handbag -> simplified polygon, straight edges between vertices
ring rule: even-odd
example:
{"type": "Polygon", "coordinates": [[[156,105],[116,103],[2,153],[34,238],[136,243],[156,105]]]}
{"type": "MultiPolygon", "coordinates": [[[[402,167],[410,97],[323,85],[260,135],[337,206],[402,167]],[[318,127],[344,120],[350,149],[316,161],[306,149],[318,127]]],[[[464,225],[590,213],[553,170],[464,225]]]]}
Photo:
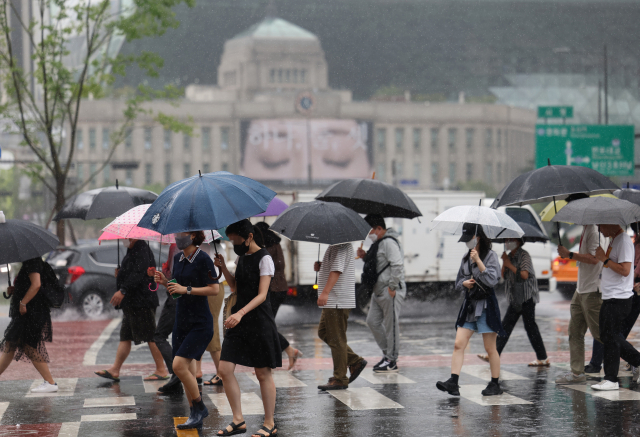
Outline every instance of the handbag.
{"type": "Polygon", "coordinates": [[[484,300],[490,297],[492,289],[481,281],[477,279],[473,276],[473,271],[471,266],[470,255],[468,261],[468,266],[471,277],[475,282],[473,287],[467,291],[467,298],[475,301],[484,300]]]}
{"type": "Polygon", "coordinates": [[[226,320],[231,316],[231,312],[237,301],[237,292],[232,292],[229,296],[224,299],[223,318],[223,336],[226,334],[227,328],[224,327],[226,320]]]}

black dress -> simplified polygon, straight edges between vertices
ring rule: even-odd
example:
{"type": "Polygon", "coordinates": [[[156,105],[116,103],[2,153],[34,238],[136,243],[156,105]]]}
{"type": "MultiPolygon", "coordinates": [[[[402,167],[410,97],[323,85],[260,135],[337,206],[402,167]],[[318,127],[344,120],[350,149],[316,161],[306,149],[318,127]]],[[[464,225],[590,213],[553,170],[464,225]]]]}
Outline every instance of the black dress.
{"type": "MultiPolygon", "coordinates": [[[[282,366],[281,348],[275,322],[268,298],[261,305],[244,315],[237,326],[226,331],[221,353],[221,360],[248,367],[263,368],[276,368],[282,366]]],[[[235,276],[237,291],[237,301],[231,311],[233,315],[244,307],[259,294],[260,271],[259,265],[262,258],[270,255],[266,249],[261,249],[253,254],[239,256],[235,276]]]]}
{"type": "Polygon", "coordinates": [[[20,314],[20,302],[25,296],[31,285],[29,274],[38,273],[42,275],[44,261],[39,257],[24,262],[14,282],[15,289],[11,299],[9,315],[11,320],[5,332],[4,340],[0,344],[0,351],[5,352],[16,351],[15,360],[20,361],[42,362],[49,363],[49,357],[44,342],[52,342],[52,329],[49,303],[44,295],[38,292],[31,301],[27,302],[27,312],[24,316],[20,314]]]}

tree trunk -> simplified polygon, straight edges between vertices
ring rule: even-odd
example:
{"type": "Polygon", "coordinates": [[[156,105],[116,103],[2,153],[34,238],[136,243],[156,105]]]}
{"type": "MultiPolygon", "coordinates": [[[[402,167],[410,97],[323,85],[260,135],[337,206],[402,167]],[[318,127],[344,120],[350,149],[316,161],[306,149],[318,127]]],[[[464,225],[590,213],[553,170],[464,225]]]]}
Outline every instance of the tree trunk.
{"type": "MultiPolygon", "coordinates": [[[[65,203],[65,198],[66,178],[63,176],[58,176],[56,179],[56,196],[55,209],[56,213],[60,211],[63,207],[65,203]]],[[[56,224],[56,233],[59,239],[61,245],[66,245],[65,232],[65,225],[64,220],[59,220],[56,224]]]]}

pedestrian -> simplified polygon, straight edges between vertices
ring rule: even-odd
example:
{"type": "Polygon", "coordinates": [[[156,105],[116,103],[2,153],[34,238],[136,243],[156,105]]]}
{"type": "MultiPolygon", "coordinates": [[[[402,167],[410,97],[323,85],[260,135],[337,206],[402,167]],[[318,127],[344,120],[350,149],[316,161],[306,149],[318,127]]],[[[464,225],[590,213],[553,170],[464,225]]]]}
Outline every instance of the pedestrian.
{"type": "Polygon", "coordinates": [[[404,254],[399,241],[400,236],[395,229],[386,227],[385,219],[380,215],[370,214],[365,217],[365,221],[372,227],[368,237],[373,243],[368,252],[359,247],[356,254],[367,263],[375,263],[378,277],[373,289],[370,307],[366,322],[383,354],[382,359],[373,367],[373,371],[379,373],[394,373],[399,372],[397,362],[399,354],[400,332],[400,314],[407,292],[404,277],[404,254]]]}
{"type": "MultiPolygon", "coordinates": [[[[611,239],[611,243],[607,254],[600,246],[596,250],[596,259],[604,264],[601,277],[602,304],[599,316],[600,338],[604,345],[604,378],[600,383],[590,386],[595,390],[606,391],[619,389],[618,374],[621,357],[631,365],[637,368],[640,364],[640,354],[622,335],[624,322],[631,312],[634,292],[634,276],[632,270],[635,257],[633,244],[628,234],[619,225],[603,224],[598,226],[602,235],[611,239]]],[[[638,373],[636,369],[633,376],[634,383],[638,381],[638,373]]]]}
{"type": "Polygon", "coordinates": [[[46,349],[45,342],[52,342],[52,327],[49,303],[45,296],[39,292],[44,280],[44,261],[38,257],[23,262],[13,286],[7,287],[7,293],[11,298],[9,313],[10,321],[0,345],[1,354],[0,359],[0,376],[7,369],[12,360],[21,361],[30,361],[45,381],[30,391],[34,393],[54,393],[58,391],[58,386],[51,374],[48,364],[50,360],[46,349]]]}
{"type": "MultiPolygon", "coordinates": [[[[255,226],[258,230],[255,238],[258,245],[267,249],[274,262],[275,272],[270,284],[269,293],[269,298],[274,319],[275,320],[279,309],[286,297],[288,287],[285,274],[285,269],[286,265],[281,245],[280,244],[281,238],[269,228],[268,224],[264,222],[258,222],[255,226]]],[[[287,354],[289,361],[289,365],[288,370],[293,370],[299,358],[303,356],[301,351],[292,347],[285,337],[278,333],[281,347],[283,352],[287,354]]]]}
{"type": "MultiPolygon", "coordinates": [[[[522,248],[524,241],[520,239],[507,239],[505,243],[505,249],[511,253],[505,251],[502,255],[503,264],[502,271],[502,276],[505,280],[505,291],[509,305],[502,322],[506,335],[498,337],[496,347],[500,356],[518,320],[522,316],[525,329],[530,342],[536,354],[536,359],[528,364],[532,367],[549,366],[550,364],[542,338],[535,320],[535,307],[539,300],[539,293],[537,281],[530,254],[522,248]]],[[[488,354],[479,354],[478,357],[488,362],[488,354]]]]}
{"type": "Polygon", "coordinates": [[[465,299],[460,310],[456,323],[457,330],[451,367],[451,377],[445,382],[437,382],[436,387],[440,390],[456,396],[460,396],[458,381],[464,358],[464,352],[474,331],[482,334],[485,349],[488,355],[491,372],[491,380],[487,386],[482,392],[483,396],[499,395],[503,393],[499,383],[500,367],[500,358],[496,346],[497,335],[505,335],[500,318],[500,312],[494,289],[500,279],[500,268],[498,256],[492,249],[492,243],[487,237],[481,225],[466,222],[463,226],[463,234],[459,241],[465,243],[469,251],[463,258],[457,276],[455,289],[459,292],[465,292],[465,299]],[[483,298],[473,299],[474,296],[483,298]]]}
{"type": "Polygon", "coordinates": [[[123,315],[120,332],[120,340],[113,365],[107,369],[94,373],[99,376],[116,382],[120,381],[120,372],[123,364],[131,352],[132,342],[136,344],[147,343],[155,363],[156,370],[144,380],[169,380],[168,371],[164,364],[162,355],[155,343],[154,338],[156,327],[155,312],[158,305],[158,299],[156,294],[149,289],[153,280],[149,275],[149,268],[155,267],[155,259],[146,241],[131,239],[125,239],[123,243],[127,251],[120,268],[116,270],[117,284],[118,291],[112,296],[111,303],[116,309],[122,309],[123,315]]]}
{"type": "Polygon", "coordinates": [[[353,351],[347,342],[347,329],[350,310],[356,307],[355,292],[355,258],[352,243],[344,243],[330,246],[326,251],[322,261],[314,263],[314,271],[319,272],[317,304],[322,310],[318,331],[318,337],[330,347],[333,361],[333,375],[326,384],[317,387],[321,390],[336,390],[347,389],[349,384],[353,382],[366,367],[367,361],[353,351]],[[350,375],[346,377],[348,368],[350,375]]]}
{"type": "Polygon", "coordinates": [[[175,238],[177,248],[184,252],[175,254],[171,284],[163,273],[156,272],[155,281],[167,287],[171,296],[178,295],[175,321],[172,335],[173,357],[173,370],[183,384],[190,408],[190,415],[186,422],[175,427],[178,429],[188,429],[201,427],[203,419],[208,416],[208,410],[201,397],[195,374],[196,370],[196,360],[200,360],[207,345],[212,339],[214,327],[213,319],[207,303],[207,296],[217,295],[219,290],[216,272],[212,259],[199,248],[206,238],[202,231],[176,233],[175,238]]]}
{"type": "Polygon", "coordinates": [[[256,242],[255,236],[259,231],[246,219],[227,226],[226,233],[233,245],[237,257],[235,275],[230,274],[222,254],[216,255],[216,264],[221,270],[232,291],[237,293],[237,300],[224,324],[227,329],[223,342],[219,370],[233,415],[233,419],[229,426],[219,431],[218,435],[233,435],[245,433],[247,428],[242,412],[240,387],[234,373],[237,365],[252,367],[259,382],[265,414],[263,425],[253,436],[275,436],[278,432],[274,419],[276,396],[276,390],[272,375],[272,370],[282,365],[281,350],[278,334],[268,296],[271,279],[275,273],[273,260],[266,249],[260,247],[256,242]]]}

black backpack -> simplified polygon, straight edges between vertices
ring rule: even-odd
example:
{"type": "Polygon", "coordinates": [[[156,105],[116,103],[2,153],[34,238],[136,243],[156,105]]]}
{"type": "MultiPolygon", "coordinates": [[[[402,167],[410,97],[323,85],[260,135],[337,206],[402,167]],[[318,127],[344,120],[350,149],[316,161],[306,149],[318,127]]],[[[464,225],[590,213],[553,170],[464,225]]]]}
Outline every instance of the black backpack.
{"type": "Polygon", "coordinates": [[[43,262],[43,268],[41,276],[41,287],[39,292],[46,298],[51,308],[61,308],[64,302],[65,294],[65,289],[60,283],[51,265],[47,262],[43,262]]]}
{"type": "Polygon", "coordinates": [[[373,288],[378,279],[379,275],[390,266],[390,263],[378,272],[377,269],[377,254],[380,242],[388,238],[393,240],[400,246],[399,242],[394,237],[386,236],[372,244],[364,259],[363,273],[361,275],[361,283],[358,294],[364,299],[370,299],[373,292],[373,288]]]}

